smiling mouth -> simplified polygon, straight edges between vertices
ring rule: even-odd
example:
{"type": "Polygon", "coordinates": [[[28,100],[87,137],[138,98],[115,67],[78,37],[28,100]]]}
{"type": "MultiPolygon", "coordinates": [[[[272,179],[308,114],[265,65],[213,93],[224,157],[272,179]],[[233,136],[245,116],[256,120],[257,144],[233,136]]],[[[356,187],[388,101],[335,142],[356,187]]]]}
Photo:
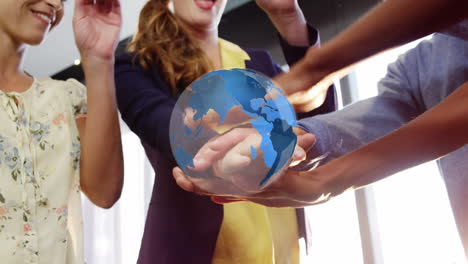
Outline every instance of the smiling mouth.
{"type": "Polygon", "coordinates": [[[48,24],[53,24],[53,23],[55,20],[55,15],[49,14],[48,14],[41,12],[35,11],[33,10],[32,12],[34,16],[35,16],[43,21],[48,24]]]}

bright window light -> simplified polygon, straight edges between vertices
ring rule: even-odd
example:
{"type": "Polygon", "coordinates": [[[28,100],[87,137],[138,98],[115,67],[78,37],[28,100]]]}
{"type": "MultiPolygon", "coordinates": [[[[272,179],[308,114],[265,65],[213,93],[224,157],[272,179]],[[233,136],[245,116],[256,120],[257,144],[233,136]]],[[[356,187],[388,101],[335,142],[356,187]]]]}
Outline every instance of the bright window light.
{"type": "Polygon", "coordinates": [[[301,258],[301,263],[306,264],[312,263],[329,264],[338,264],[351,263],[356,264],[363,263],[360,234],[354,194],[353,192],[348,192],[338,197],[337,197],[326,203],[309,207],[306,209],[308,214],[311,226],[311,237],[312,245],[310,255],[306,257],[303,250],[301,258]]]}
{"type": "MultiPolygon", "coordinates": [[[[466,262],[451,210],[444,184],[435,162],[431,162],[414,168],[401,172],[378,183],[373,186],[377,215],[377,219],[379,230],[382,253],[385,264],[412,264],[416,263],[433,264],[465,264],[466,262]]],[[[355,72],[357,83],[359,99],[363,99],[377,94],[377,82],[385,75],[388,64],[396,60],[399,55],[416,46],[422,40],[419,40],[382,54],[363,63],[357,67],[355,72]]]]}

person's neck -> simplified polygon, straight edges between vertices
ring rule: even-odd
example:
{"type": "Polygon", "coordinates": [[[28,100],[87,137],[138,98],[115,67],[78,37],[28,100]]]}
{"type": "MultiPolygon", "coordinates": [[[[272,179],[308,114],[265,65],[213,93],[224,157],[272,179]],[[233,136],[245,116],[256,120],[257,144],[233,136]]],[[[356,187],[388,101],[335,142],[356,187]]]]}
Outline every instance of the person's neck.
{"type": "Polygon", "coordinates": [[[4,32],[0,31],[0,61],[2,62],[0,65],[0,80],[2,81],[14,79],[19,78],[26,76],[23,70],[23,58],[25,51],[25,45],[16,43],[13,39],[4,32]]]}
{"type": "Polygon", "coordinates": [[[8,91],[15,90],[11,87],[20,87],[27,84],[32,79],[23,71],[23,58],[25,51],[25,45],[15,42],[9,35],[4,32],[0,30],[0,62],[1,60],[0,69],[0,90],[8,91]]]}
{"type": "Polygon", "coordinates": [[[222,68],[222,64],[219,45],[218,36],[218,32],[216,28],[212,30],[198,31],[194,31],[193,36],[195,40],[198,44],[200,48],[204,51],[213,65],[214,69],[217,70],[222,68]]]}

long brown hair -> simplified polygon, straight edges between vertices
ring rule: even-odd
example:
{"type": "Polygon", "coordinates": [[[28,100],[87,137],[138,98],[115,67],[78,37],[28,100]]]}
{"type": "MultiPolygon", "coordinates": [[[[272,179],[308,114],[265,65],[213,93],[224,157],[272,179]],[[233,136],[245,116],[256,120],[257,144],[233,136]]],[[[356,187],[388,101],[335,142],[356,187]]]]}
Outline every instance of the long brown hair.
{"type": "Polygon", "coordinates": [[[212,65],[206,54],[195,44],[187,29],[172,13],[168,8],[169,0],[149,0],[143,8],[140,14],[138,28],[137,32],[128,47],[128,51],[133,52],[136,56],[140,65],[147,70],[153,65],[157,66],[162,77],[171,87],[174,95],[181,93],[183,89],[200,76],[208,72],[212,69],[212,65]]]}

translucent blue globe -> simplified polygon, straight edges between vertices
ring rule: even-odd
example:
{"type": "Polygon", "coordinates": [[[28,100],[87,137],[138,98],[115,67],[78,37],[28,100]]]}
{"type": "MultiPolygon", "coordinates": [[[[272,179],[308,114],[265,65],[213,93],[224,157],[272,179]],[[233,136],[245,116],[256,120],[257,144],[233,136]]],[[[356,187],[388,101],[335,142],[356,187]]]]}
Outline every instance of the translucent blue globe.
{"type": "Polygon", "coordinates": [[[179,167],[189,176],[191,180],[205,192],[219,195],[244,196],[261,191],[273,182],[289,164],[297,141],[293,128],[296,124],[296,116],[294,110],[280,89],[276,87],[269,78],[253,70],[240,69],[214,71],[204,75],[192,83],[179,97],[171,117],[170,126],[170,141],[173,154],[179,167]],[[204,148],[209,155],[216,156],[208,168],[199,171],[194,165],[194,158],[204,148]],[[222,151],[216,154],[217,150],[206,149],[206,144],[221,137],[234,142],[228,151],[222,151]],[[239,137],[230,135],[243,135],[240,143],[235,140],[239,137]]]}

